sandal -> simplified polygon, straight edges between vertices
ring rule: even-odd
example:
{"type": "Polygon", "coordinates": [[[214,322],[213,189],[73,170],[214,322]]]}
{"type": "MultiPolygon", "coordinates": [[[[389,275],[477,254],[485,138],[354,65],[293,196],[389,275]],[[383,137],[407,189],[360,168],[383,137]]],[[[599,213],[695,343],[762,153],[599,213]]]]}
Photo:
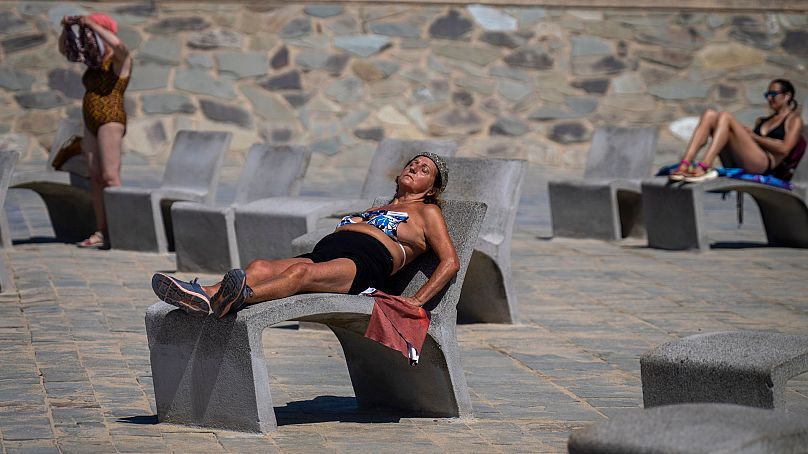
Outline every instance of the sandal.
{"type": "Polygon", "coordinates": [[[715,179],[719,176],[718,172],[715,168],[709,167],[706,163],[702,162],[698,162],[697,167],[702,169],[703,173],[699,174],[692,173],[684,177],[684,181],[688,183],[693,183],[702,182],[715,179]]]}
{"type": "Polygon", "coordinates": [[[104,235],[101,231],[97,231],[92,234],[86,239],[75,244],[81,248],[99,248],[97,249],[105,248],[106,246],[104,235]]]}
{"type": "Polygon", "coordinates": [[[681,181],[685,179],[689,174],[692,166],[691,162],[683,159],[680,163],[678,168],[673,172],[668,175],[669,180],[674,181],[681,181]]]}

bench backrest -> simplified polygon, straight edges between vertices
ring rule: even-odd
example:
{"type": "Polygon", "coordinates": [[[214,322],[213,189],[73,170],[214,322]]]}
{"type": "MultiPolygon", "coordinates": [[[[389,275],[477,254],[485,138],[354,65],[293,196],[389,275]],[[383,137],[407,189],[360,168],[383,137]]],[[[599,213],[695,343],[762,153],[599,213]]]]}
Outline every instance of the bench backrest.
{"type": "Polygon", "coordinates": [[[270,197],[287,196],[295,196],[299,194],[301,182],[305,174],[311,158],[311,150],[308,146],[296,145],[272,145],[264,143],[259,143],[252,146],[248,154],[240,175],[234,202],[239,205],[270,197]]]}
{"type": "Polygon", "coordinates": [[[523,179],[527,166],[527,161],[510,159],[479,159],[454,157],[446,159],[449,169],[449,182],[442,198],[449,199],[478,201],[487,204],[487,211],[481,230],[481,235],[491,235],[508,238],[512,232],[517,213],[523,179]]]}
{"type": "Polygon", "coordinates": [[[428,151],[444,157],[454,156],[457,149],[456,143],[452,141],[398,140],[400,139],[382,139],[372,159],[362,190],[361,198],[366,199],[386,195],[392,197],[395,191],[395,178],[410,159],[419,152],[428,151]]]}
{"type": "MultiPolygon", "coordinates": [[[[442,210],[449,234],[454,245],[460,261],[460,269],[451,282],[428,303],[424,307],[431,311],[433,323],[438,323],[442,321],[452,326],[456,323],[457,313],[457,307],[464,277],[474,249],[485,214],[486,208],[484,203],[472,201],[445,200],[442,205],[442,210]]],[[[439,263],[437,256],[431,251],[422,255],[390,278],[384,290],[391,294],[413,295],[424,285],[439,263]]],[[[389,198],[377,198],[374,204],[378,206],[387,202],[389,198]]]]}
{"type": "Polygon", "coordinates": [[[224,156],[228,149],[232,135],[230,132],[214,131],[198,131],[182,130],[177,132],[162,180],[162,187],[169,187],[197,192],[205,195],[207,201],[214,200],[216,187],[219,178],[221,166],[224,156]]]}
{"type": "Polygon", "coordinates": [[[657,144],[658,128],[628,128],[612,126],[606,126],[597,128],[593,136],[584,174],[584,178],[601,179],[642,179],[650,176],[657,144]]]}

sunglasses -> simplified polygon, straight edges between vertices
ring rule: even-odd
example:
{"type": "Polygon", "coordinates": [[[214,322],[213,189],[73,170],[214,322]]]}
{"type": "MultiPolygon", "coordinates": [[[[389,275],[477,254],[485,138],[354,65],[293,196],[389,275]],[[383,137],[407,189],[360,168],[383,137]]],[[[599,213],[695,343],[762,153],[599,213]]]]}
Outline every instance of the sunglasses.
{"type": "Polygon", "coordinates": [[[781,92],[770,90],[763,93],[765,99],[772,98],[773,98],[783,93],[784,92],[781,92]]]}

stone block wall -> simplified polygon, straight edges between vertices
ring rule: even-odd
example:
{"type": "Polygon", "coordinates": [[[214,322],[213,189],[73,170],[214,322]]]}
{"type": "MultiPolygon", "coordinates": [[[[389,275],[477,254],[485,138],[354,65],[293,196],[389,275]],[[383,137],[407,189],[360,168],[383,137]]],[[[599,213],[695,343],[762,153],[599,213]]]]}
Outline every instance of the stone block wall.
{"type": "Polygon", "coordinates": [[[82,65],[67,62],[56,50],[61,16],[106,11],[120,22],[120,35],[134,53],[135,67],[127,95],[129,122],[125,144],[126,152],[155,163],[164,161],[175,131],[184,128],[229,130],[234,133],[233,151],[239,156],[256,141],[312,144],[319,163],[337,167],[364,166],[381,138],[450,138],[461,142],[461,155],[516,156],[544,166],[582,167],[593,128],[606,124],[659,126],[661,133],[660,154],[672,161],[686,143],[674,133],[707,106],[732,111],[747,123],[767,111],[763,94],[770,78],[785,77],[795,82],[801,100],[808,92],[806,69],[808,62],[808,13],[691,12],[467,6],[421,6],[397,4],[295,4],[272,6],[209,3],[100,3],[6,2],[0,4],[0,145],[22,148],[26,161],[44,160],[60,118],[80,115],[82,65]]]}

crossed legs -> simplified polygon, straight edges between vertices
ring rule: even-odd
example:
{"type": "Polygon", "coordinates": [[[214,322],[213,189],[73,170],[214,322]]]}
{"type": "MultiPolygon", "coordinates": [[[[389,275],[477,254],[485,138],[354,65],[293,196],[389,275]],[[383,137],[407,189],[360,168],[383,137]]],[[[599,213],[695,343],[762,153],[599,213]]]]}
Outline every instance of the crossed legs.
{"type": "MultiPolygon", "coordinates": [[[[712,109],[707,109],[702,115],[699,123],[692,136],[677,172],[687,172],[688,163],[693,162],[699,150],[707,143],[708,139],[712,136],[712,141],[702,159],[702,163],[707,167],[712,167],[715,159],[724,148],[728,146],[733,157],[745,171],[752,173],[763,173],[768,169],[769,161],[767,154],[755,141],[752,136],[752,132],[742,124],[731,114],[727,112],[718,112],[712,109]]],[[[698,176],[704,174],[705,169],[697,166],[691,173],[698,176]]]]}

